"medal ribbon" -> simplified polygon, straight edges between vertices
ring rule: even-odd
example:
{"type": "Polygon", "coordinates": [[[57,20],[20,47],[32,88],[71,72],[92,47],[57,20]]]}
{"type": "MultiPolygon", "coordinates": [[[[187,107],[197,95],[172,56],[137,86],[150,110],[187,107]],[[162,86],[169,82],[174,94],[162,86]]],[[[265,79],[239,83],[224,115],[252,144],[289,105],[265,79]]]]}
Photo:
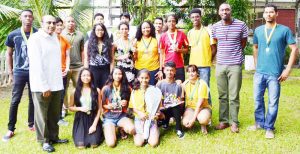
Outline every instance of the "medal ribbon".
{"type": "Polygon", "coordinates": [[[130,42],[128,38],[128,44],[126,48],[126,45],[125,40],[120,41],[122,42],[122,48],[124,52],[124,54],[128,53],[128,52],[130,48],[130,42]]]}
{"type": "MultiPolygon", "coordinates": [[[[21,28],[21,33],[24,41],[27,46],[27,44],[28,40],[23,28],[22,26],[21,28]]],[[[33,30],[32,26],[31,29],[29,37],[30,37],[33,31],[33,30]]]]}
{"type": "Polygon", "coordinates": [[[112,91],[113,97],[112,96],[113,102],[116,102],[118,107],[119,105],[120,107],[119,101],[121,100],[120,93],[120,89],[119,89],[114,86],[112,91]]]}
{"type": "MultiPolygon", "coordinates": [[[[70,41],[71,47],[73,47],[73,45],[75,37],[75,35],[77,34],[73,33],[71,38],[70,41]]],[[[69,34],[71,34],[70,32],[69,34]]]]}
{"type": "Polygon", "coordinates": [[[269,36],[268,36],[267,32],[267,28],[265,25],[265,36],[267,43],[267,47],[269,45],[271,38],[274,32],[277,25],[277,24],[276,22],[272,29],[269,36]]]}
{"type": "Polygon", "coordinates": [[[172,33],[168,32],[167,31],[168,37],[172,45],[175,45],[176,43],[177,34],[177,30],[175,30],[173,39],[172,39],[171,34],[172,33]]]}
{"type": "Polygon", "coordinates": [[[142,41],[144,46],[147,52],[148,50],[148,49],[151,43],[152,39],[152,36],[148,44],[148,46],[146,43],[144,39],[142,37],[142,41]]]}
{"type": "MultiPolygon", "coordinates": [[[[189,96],[190,101],[193,100],[193,97],[196,90],[200,82],[199,81],[198,79],[197,81],[194,88],[193,89],[193,90],[189,96]]],[[[190,82],[190,84],[191,84],[191,83],[190,82]]],[[[190,86],[191,88],[191,85],[190,86]]]]}
{"type": "MultiPolygon", "coordinates": [[[[194,40],[196,40],[193,44],[192,46],[195,46],[199,43],[202,32],[204,28],[202,27],[204,26],[201,26],[200,31],[198,37],[195,36],[194,40]]],[[[195,28],[193,28],[191,32],[191,33],[196,32],[195,28]]],[[[190,35],[190,34],[189,33],[189,35],[190,35]]]]}

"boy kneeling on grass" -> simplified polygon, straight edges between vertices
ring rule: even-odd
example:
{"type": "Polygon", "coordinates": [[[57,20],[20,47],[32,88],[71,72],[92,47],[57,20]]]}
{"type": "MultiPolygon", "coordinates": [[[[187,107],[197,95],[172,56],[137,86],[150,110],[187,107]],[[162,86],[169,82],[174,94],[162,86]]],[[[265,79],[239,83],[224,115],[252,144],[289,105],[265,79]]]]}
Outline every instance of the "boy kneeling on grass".
{"type": "Polygon", "coordinates": [[[170,61],[165,64],[164,72],[166,76],[167,77],[163,80],[157,83],[157,86],[161,91],[163,95],[162,106],[160,110],[165,116],[165,117],[162,121],[163,128],[167,129],[169,124],[170,118],[173,116],[176,122],[176,133],[179,138],[183,138],[184,137],[184,133],[182,129],[181,122],[181,118],[182,108],[180,104],[183,104],[183,91],[181,85],[178,85],[175,81],[176,68],[176,64],[174,62],[170,61]]]}

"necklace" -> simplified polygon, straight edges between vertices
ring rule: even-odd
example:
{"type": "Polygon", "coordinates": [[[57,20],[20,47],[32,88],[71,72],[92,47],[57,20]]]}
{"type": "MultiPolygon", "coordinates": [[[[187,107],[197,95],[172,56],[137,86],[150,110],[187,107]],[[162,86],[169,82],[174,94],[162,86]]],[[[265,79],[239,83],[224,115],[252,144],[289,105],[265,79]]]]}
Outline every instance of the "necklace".
{"type": "Polygon", "coordinates": [[[224,25],[224,23],[221,25],[226,26],[227,26],[227,31],[225,31],[225,39],[227,42],[228,34],[229,30],[230,32],[230,26],[234,23],[235,19],[232,19],[232,22],[230,24],[226,25],[224,25]]]}

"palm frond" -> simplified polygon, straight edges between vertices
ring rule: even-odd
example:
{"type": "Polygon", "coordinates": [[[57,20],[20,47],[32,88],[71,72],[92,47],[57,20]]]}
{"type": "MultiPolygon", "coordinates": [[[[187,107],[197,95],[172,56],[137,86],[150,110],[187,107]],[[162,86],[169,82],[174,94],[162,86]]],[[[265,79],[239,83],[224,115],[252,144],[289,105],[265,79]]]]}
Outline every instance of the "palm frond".
{"type": "Polygon", "coordinates": [[[71,13],[70,15],[74,18],[77,25],[77,29],[78,28],[83,32],[85,32],[90,29],[91,23],[90,19],[92,18],[93,14],[91,7],[92,7],[89,0],[75,0],[74,3],[74,5],[72,7],[71,13]]]}
{"type": "Polygon", "coordinates": [[[4,20],[8,18],[10,19],[12,18],[16,18],[18,17],[20,12],[22,11],[20,10],[15,8],[0,4],[0,20],[4,20]]]}

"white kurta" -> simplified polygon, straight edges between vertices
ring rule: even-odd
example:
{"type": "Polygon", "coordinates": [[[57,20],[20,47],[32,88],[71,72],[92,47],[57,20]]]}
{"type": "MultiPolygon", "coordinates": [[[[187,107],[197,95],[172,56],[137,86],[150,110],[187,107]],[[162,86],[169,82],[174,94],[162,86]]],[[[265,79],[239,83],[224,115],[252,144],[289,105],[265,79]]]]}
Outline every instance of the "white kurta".
{"type": "Polygon", "coordinates": [[[63,89],[62,73],[61,66],[61,50],[59,41],[56,34],[51,35],[47,34],[44,30],[40,29],[39,31],[35,33],[28,39],[28,44],[29,70],[31,92],[44,92],[49,90],[52,91],[58,91],[63,89]]]}

